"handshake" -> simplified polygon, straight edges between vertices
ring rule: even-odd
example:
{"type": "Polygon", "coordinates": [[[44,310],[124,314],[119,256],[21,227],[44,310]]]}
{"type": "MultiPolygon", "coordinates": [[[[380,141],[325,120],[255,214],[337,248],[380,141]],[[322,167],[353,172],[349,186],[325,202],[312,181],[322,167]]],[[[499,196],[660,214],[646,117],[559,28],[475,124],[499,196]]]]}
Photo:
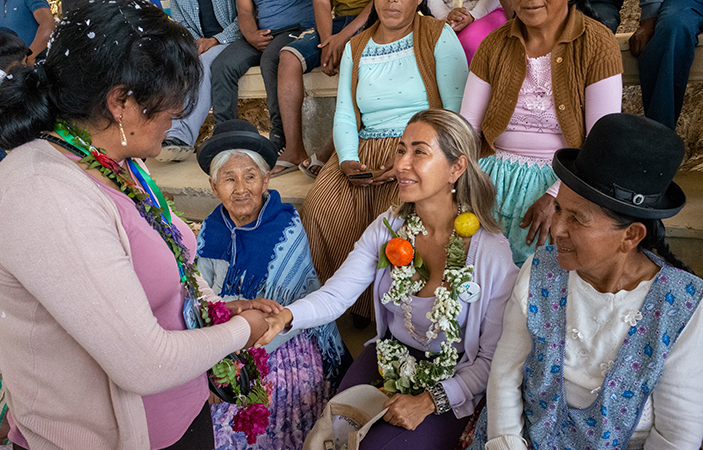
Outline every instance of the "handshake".
{"type": "Polygon", "coordinates": [[[289,326],[293,318],[292,313],[281,305],[273,300],[261,298],[250,300],[237,300],[225,302],[225,306],[235,315],[243,317],[249,324],[251,330],[249,339],[245,348],[254,347],[258,348],[265,345],[272,341],[279,333],[289,326]]]}

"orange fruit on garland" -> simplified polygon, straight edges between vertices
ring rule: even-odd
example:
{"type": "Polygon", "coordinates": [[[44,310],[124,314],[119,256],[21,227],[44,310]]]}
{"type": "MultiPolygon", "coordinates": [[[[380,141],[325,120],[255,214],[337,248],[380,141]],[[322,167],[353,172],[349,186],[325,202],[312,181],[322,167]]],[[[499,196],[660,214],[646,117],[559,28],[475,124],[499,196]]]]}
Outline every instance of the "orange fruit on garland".
{"type": "Polygon", "coordinates": [[[386,245],[385,253],[390,263],[397,267],[405,266],[411,263],[413,259],[414,251],[412,244],[407,240],[400,238],[392,238],[386,245]]]}

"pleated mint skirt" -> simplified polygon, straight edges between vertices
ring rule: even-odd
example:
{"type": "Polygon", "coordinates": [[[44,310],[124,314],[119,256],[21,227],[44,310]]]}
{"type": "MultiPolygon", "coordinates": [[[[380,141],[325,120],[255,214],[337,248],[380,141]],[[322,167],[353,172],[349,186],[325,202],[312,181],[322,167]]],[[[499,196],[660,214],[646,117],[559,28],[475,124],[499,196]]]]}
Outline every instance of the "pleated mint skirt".
{"type": "Polygon", "coordinates": [[[529,228],[520,228],[519,225],[531,205],[544,194],[558,179],[551,167],[551,160],[522,157],[512,153],[498,151],[494,155],[481,159],[479,163],[482,170],[490,176],[497,190],[496,205],[494,211],[494,215],[502,227],[504,234],[509,240],[515,264],[520,267],[535,250],[537,239],[530,245],[526,245],[526,239],[529,228]]]}

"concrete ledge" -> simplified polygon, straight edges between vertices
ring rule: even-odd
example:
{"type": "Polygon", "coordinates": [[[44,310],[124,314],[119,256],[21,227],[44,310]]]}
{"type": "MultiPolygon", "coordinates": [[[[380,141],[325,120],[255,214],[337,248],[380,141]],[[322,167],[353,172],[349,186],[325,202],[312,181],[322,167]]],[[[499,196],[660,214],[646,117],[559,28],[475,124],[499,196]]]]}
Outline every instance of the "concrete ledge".
{"type": "MultiPolygon", "coordinates": [[[[202,221],[219,205],[220,201],[213,194],[209,182],[209,178],[200,168],[193,154],[181,162],[161,162],[149,158],[146,163],[155,181],[161,188],[174,196],[174,205],[175,209],[184,213],[184,217],[191,220],[202,221]]],[[[268,187],[277,190],[281,195],[283,202],[290,203],[300,210],[303,201],[314,181],[298,170],[272,179],[268,187]]]]}
{"type": "MultiPolygon", "coordinates": [[[[629,38],[634,33],[621,33],[615,35],[620,47],[623,63],[623,85],[639,85],[640,83],[637,59],[629,52],[629,38]]],[[[703,33],[698,38],[698,45],[695,51],[695,54],[689,77],[689,82],[699,82],[703,81],[703,33]]]]}
{"type": "MultiPolygon", "coordinates": [[[[306,95],[314,97],[336,97],[337,93],[338,76],[330,77],[324,74],[319,67],[303,76],[306,95]]],[[[258,98],[266,98],[266,92],[259,66],[253,66],[239,80],[239,98],[243,99],[258,98]]]]}

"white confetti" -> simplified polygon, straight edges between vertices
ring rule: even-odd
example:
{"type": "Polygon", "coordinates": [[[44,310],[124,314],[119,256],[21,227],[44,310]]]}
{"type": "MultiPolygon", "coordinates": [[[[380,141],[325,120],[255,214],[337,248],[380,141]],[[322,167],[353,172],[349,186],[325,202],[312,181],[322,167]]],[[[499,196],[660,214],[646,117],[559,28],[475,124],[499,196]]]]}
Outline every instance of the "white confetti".
{"type": "Polygon", "coordinates": [[[138,10],[141,9],[140,5],[139,5],[135,3],[134,7],[138,10]]]}
{"type": "Polygon", "coordinates": [[[6,313],[4,311],[0,314],[0,318],[4,318],[6,317],[6,313]]]}
{"type": "Polygon", "coordinates": [[[142,27],[137,27],[138,31],[143,32],[144,31],[142,27]]]}
{"type": "Polygon", "coordinates": [[[67,49],[65,53],[65,56],[69,56],[69,49],[67,49]]]}
{"type": "Polygon", "coordinates": [[[91,31],[87,35],[89,39],[93,39],[95,37],[95,33],[91,31]]]}
{"type": "Polygon", "coordinates": [[[90,25],[90,19],[86,19],[85,23],[87,27],[88,26],[90,25]]]}
{"type": "Polygon", "coordinates": [[[129,92],[128,90],[127,96],[131,96],[133,93],[133,92],[131,89],[129,92]]]}
{"type": "Polygon", "coordinates": [[[10,74],[6,76],[6,79],[13,79],[13,76],[14,75],[10,74]]]}
{"type": "Polygon", "coordinates": [[[118,46],[118,41],[114,41],[116,46],[117,44],[118,46]]]}

